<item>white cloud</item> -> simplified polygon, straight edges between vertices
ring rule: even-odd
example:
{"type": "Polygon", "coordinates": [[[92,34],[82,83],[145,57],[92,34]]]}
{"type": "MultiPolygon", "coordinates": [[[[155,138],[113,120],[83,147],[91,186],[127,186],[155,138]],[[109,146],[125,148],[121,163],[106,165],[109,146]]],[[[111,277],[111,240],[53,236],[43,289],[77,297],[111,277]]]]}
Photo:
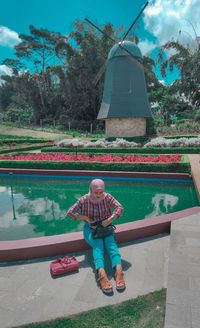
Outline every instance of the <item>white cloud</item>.
{"type": "Polygon", "coordinates": [[[157,38],[157,41],[160,46],[172,39],[177,40],[186,46],[187,44],[193,48],[197,46],[196,37],[198,35],[200,35],[200,25],[199,21],[200,13],[200,4],[199,0],[176,0],[172,1],[166,0],[152,0],[151,4],[146,9],[144,13],[144,18],[145,28],[152,34],[157,38]]]}
{"type": "Polygon", "coordinates": [[[8,28],[4,26],[0,26],[0,46],[3,46],[12,48],[20,42],[21,42],[21,40],[16,32],[11,30],[8,28]]]}
{"type": "Polygon", "coordinates": [[[0,75],[12,75],[12,70],[5,65],[0,65],[0,75]]]}
{"type": "Polygon", "coordinates": [[[157,44],[156,44],[152,42],[147,40],[142,40],[144,41],[141,41],[138,45],[143,55],[147,54],[157,47],[157,44]]]}
{"type": "MultiPolygon", "coordinates": [[[[5,65],[0,65],[0,76],[3,75],[12,75],[12,69],[9,68],[5,65]]],[[[0,87],[4,82],[0,77],[0,87]]]]}

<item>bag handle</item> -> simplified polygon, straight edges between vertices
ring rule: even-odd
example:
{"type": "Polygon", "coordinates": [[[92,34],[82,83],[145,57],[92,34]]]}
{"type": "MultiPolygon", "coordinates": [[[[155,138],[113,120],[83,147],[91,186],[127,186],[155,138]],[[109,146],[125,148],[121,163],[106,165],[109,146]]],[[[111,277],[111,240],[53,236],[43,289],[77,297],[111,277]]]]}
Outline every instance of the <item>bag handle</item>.
{"type": "Polygon", "coordinates": [[[71,263],[71,259],[67,256],[63,258],[61,262],[65,264],[70,264],[71,263]]]}
{"type": "Polygon", "coordinates": [[[71,263],[71,259],[67,256],[63,258],[58,258],[51,263],[54,263],[69,264],[71,263]]]}
{"type": "Polygon", "coordinates": [[[62,261],[62,258],[58,258],[51,263],[58,263],[62,261]]]}

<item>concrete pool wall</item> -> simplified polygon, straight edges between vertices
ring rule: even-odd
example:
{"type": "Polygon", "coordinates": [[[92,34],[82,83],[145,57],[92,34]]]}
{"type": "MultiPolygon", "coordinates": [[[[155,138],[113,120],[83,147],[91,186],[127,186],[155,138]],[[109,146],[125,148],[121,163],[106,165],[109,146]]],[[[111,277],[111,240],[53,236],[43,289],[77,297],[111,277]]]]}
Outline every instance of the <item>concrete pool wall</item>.
{"type": "MultiPolygon", "coordinates": [[[[0,262],[8,262],[38,258],[53,256],[75,252],[81,251],[91,248],[85,241],[82,232],[75,232],[58,235],[10,241],[0,241],[0,262]]],[[[170,232],[171,221],[195,214],[200,213],[200,207],[196,206],[188,209],[173,213],[137,221],[117,225],[115,236],[118,243],[130,242],[139,239],[170,232]]],[[[10,169],[4,169],[0,168],[0,175],[7,175],[10,173],[27,176],[33,175],[60,176],[70,176],[95,177],[110,178],[114,177],[123,178],[129,178],[157,180],[188,180],[192,181],[192,178],[188,174],[182,173],[166,173],[134,172],[97,171],[90,171],[46,170],[10,169]]]]}

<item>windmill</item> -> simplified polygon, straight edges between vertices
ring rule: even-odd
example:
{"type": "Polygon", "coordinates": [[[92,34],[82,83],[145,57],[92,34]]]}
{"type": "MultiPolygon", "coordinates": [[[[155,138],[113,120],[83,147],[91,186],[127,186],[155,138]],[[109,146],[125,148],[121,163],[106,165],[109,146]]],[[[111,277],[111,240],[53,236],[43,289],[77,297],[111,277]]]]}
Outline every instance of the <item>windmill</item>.
{"type": "Polygon", "coordinates": [[[143,60],[141,52],[135,42],[126,40],[127,36],[148,4],[147,2],[134,21],[120,42],[116,43],[117,42],[94,24],[87,18],[85,20],[99,31],[105,36],[113,41],[114,45],[110,51],[106,62],[97,75],[94,84],[97,84],[103,73],[105,68],[106,68],[103,97],[99,113],[97,119],[101,119],[105,120],[106,130],[106,137],[125,137],[142,136],[146,134],[146,119],[152,117],[152,115],[147,96],[145,77],[144,75],[143,60]]]}

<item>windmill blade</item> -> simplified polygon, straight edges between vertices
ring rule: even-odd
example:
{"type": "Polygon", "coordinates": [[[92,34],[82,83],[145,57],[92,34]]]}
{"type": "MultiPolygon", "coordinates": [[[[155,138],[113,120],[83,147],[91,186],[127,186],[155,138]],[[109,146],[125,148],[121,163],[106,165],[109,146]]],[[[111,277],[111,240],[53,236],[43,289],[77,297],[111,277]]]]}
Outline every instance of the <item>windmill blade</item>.
{"type": "MultiPolygon", "coordinates": [[[[94,85],[96,86],[101,78],[106,68],[106,67],[108,60],[108,58],[103,65],[102,65],[95,78],[93,82],[94,85]]],[[[100,32],[107,38],[111,40],[114,44],[115,43],[117,42],[107,34],[97,26],[93,23],[87,18],[85,18],[85,22],[86,21],[100,32]]]]}
{"type": "MultiPolygon", "coordinates": [[[[144,10],[148,4],[148,2],[147,2],[136,18],[131,26],[128,30],[127,32],[120,43],[118,43],[112,38],[97,26],[93,23],[87,18],[85,18],[85,22],[86,21],[100,32],[106,37],[112,41],[112,42],[116,44],[131,56],[135,59],[137,59],[134,55],[125,48],[123,46],[123,41],[126,37],[130,31],[132,27],[133,27],[137,20],[144,10]]],[[[97,85],[105,70],[108,60],[108,58],[103,65],[102,65],[93,82],[93,83],[95,86],[97,85]]],[[[113,57],[114,57],[118,49],[118,46],[117,48],[113,54],[112,58],[113,57]]]]}
{"type": "Polygon", "coordinates": [[[106,59],[106,60],[103,65],[102,65],[100,69],[95,77],[94,81],[93,82],[94,85],[96,86],[101,78],[106,68],[108,61],[108,59],[106,59]]]}
{"type": "Polygon", "coordinates": [[[135,24],[138,19],[146,7],[149,3],[148,0],[145,5],[140,12],[130,27],[123,38],[122,41],[125,40],[125,39],[129,33],[132,28],[135,24]]]}
{"type": "Polygon", "coordinates": [[[112,41],[112,42],[116,43],[116,41],[107,34],[97,26],[88,19],[86,17],[85,20],[86,21],[100,32],[106,37],[112,41]]]}

